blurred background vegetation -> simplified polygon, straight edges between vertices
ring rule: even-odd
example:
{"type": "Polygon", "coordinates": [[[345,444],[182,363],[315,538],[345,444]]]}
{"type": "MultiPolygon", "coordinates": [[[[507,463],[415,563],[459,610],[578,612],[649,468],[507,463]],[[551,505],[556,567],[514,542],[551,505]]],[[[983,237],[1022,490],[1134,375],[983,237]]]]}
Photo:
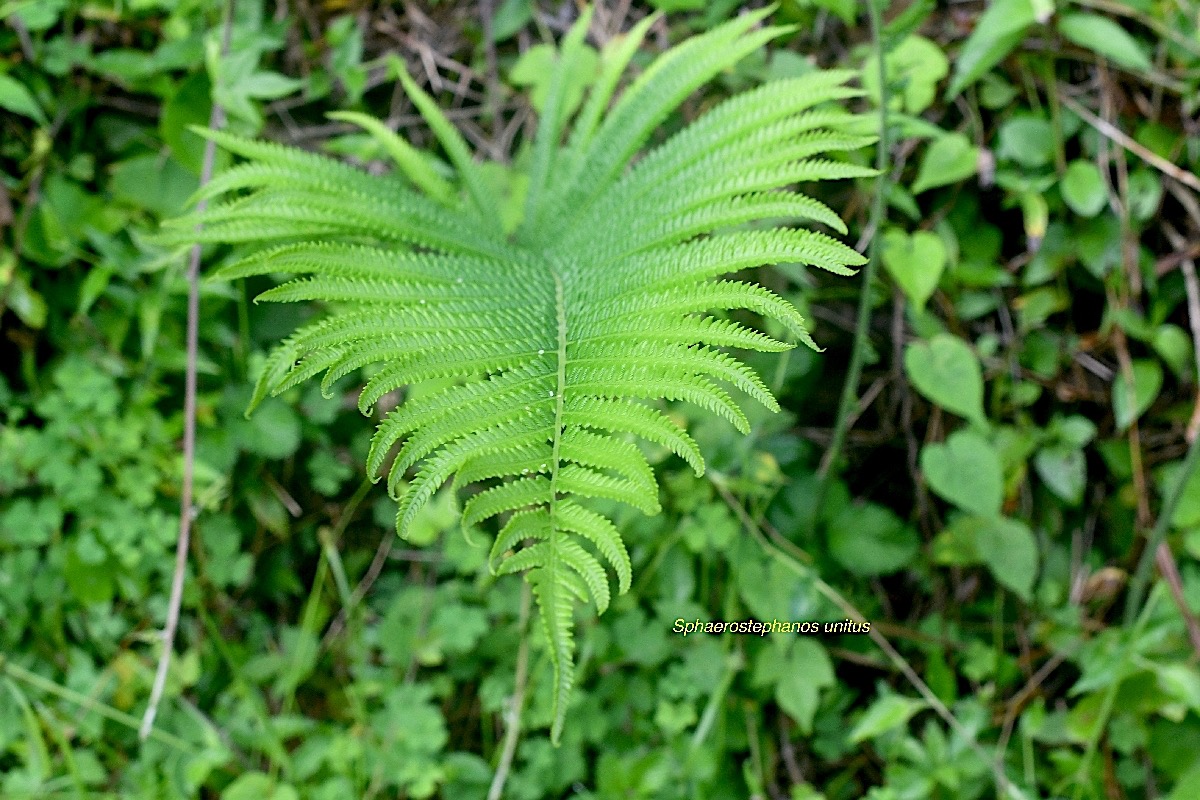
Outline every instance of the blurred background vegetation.
{"type": "MultiPolygon", "coordinates": [[[[888,78],[886,218],[872,222],[873,180],[821,189],[862,249],[877,235],[881,266],[859,315],[859,284],[788,265],[754,275],[803,309],[824,352],[754,359],[786,410],[758,417],[751,438],[699,413],[690,421],[711,468],[699,479],[674,458],[660,462],[664,515],[620,519],[635,566],[635,590],[580,628],[579,682],[561,748],[550,746],[545,645],[534,636],[521,738],[504,797],[626,799],[1200,798],[1200,476],[1194,472],[1200,306],[1194,260],[1200,256],[1200,5],[1193,0],[995,0],[988,2],[879,1],[885,27],[874,39],[865,6],[852,0],[782,0],[771,19],[798,27],[690,100],[668,131],[736,90],[820,67],[863,68],[868,112],[880,102],[879,53],[888,78]],[[894,652],[861,635],[674,635],[675,619],[844,620],[829,586],[861,611],[894,652]],[[866,357],[844,446],[831,453],[843,382],[860,321],[866,357]]],[[[394,537],[394,504],[365,480],[362,464],[372,428],[348,400],[305,386],[242,416],[263,352],[313,311],[247,302],[265,283],[202,285],[195,524],[177,649],[153,736],[141,744],[136,733],[159,655],[178,528],[187,288],[184,257],[147,240],[198,186],[204,144],[187,129],[223,107],[229,129],[342,156],[372,171],[385,169],[376,141],[325,114],[339,108],[372,112],[421,147],[432,140],[398,88],[387,57],[399,54],[474,145],[500,161],[516,154],[554,64],[554,42],[579,13],[573,2],[496,1],[234,0],[230,54],[221,56],[221,0],[0,0],[0,797],[219,798],[223,800],[486,797],[499,761],[516,668],[521,585],[489,577],[485,532],[461,533],[454,496],[442,493],[406,543],[394,537]]],[[[756,3],[613,0],[598,7],[589,40],[598,50],[653,10],[664,11],[637,62],[756,3]]]]}

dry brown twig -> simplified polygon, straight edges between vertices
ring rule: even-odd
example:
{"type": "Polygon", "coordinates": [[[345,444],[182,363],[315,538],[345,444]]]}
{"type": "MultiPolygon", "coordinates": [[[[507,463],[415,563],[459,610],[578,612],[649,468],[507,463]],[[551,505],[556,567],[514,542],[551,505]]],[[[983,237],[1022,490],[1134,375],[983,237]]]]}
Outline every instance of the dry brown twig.
{"type": "MultiPolygon", "coordinates": [[[[1155,554],[1156,563],[1186,624],[1192,646],[1196,654],[1200,657],[1200,621],[1190,608],[1183,593],[1182,581],[1174,556],[1166,542],[1162,542],[1155,554]]],[[[1190,258],[1183,258],[1179,265],[1184,278],[1189,320],[1193,341],[1197,380],[1200,381],[1200,286],[1194,261],[1190,258]]],[[[1185,432],[1185,439],[1190,446],[1200,431],[1200,389],[1198,389],[1191,416],[1185,432]]],[[[1165,223],[1162,230],[1177,250],[1182,250],[1186,244],[1184,237],[1169,224],[1165,223]]],[[[1171,190],[1179,197],[1183,195],[1189,200],[1197,227],[1200,227],[1200,211],[1193,198],[1180,187],[1172,185],[1171,190]]],[[[1184,201],[1185,208],[1190,205],[1184,201]]]]}
{"type": "Polygon", "coordinates": [[[1107,138],[1135,155],[1164,174],[1200,193],[1200,178],[1193,173],[1174,164],[1140,144],[1114,125],[1098,117],[1075,100],[1067,95],[1061,95],[1060,100],[1065,106],[1107,138]]]}

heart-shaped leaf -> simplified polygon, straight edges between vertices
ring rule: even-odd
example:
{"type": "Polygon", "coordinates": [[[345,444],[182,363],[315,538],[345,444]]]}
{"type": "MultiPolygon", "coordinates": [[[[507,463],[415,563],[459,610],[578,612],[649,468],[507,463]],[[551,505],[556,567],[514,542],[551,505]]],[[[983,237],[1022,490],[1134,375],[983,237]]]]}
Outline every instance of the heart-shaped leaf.
{"type": "Polygon", "coordinates": [[[1023,38],[1026,28],[1039,18],[1039,10],[1031,0],[994,0],[979,18],[974,29],[959,53],[955,65],[954,76],[947,93],[947,100],[952,99],[968,86],[980,78],[1010,53],[1023,38]]]}
{"type": "Polygon", "coordinates": [[[916,309],[921,312],[934,291],[945,268],[946,256],[945,245],[937,235],[928,231],[919,231],[911,235],[899,229],[891,229],[883,237],[882,260],[885,267],[916,309]]]}
{"type": "Polygon", "coordinates": [[[852,730],[849,737],[850,743],[858,743],[881,735],[906,724],[918,712],[928,707],[924,701],[893,694],[889,694],[881,697],[870,706],[852,730]]]}
{"type": "Polygon", "coordinates": [[[1119,430],[1125,430],[1150,407],[1158,395],[1163,383],[1163,371],[1161,366],[1156,360],[1142,359],[1133,361],[1132,368],[1133,380],[1132,390],[1124,375],[1119,372],[1113,377],[1112,402],[1117,426],[1119,430]]]}
{"type": "Polygon", "coordinates": [[[976,547],[982,559],[999,583],[1010,589],[1025,601],[1031,600],[1033,585],[1037,574],[1038,554],[1036,541],[1033,534],[1025,524],[1017,520],[1008,518],[993,518],[983,521],[977,531],[976,547]]]}
{"type": "Polygon", "coordinates": [[[951,435],[945,443],[928,445],[921,451],[920,462],[921,468],[930,487],[936,494],[966,511],[982,516],[994,516],[999,514],[1003,501],[1003,474],[999,454],[990,442],[977,432],[970,430],[960,430],[951,435]]]}
{"type": "Polygon", "coordinates": [[[1042,448],[1034,457],[1034,466],[1040,478],[1054,494],[1072,506],[1077,506],[1081,503],[1086,483],[1086,460],[1082,450],[1059,445],[1042,448]]]}
{"type": "Polygon", "coordinates": [[[983,411],[983,381],[980,363],[969,345],[953,335],[943,333],[936,335],[926,342],[917,342],[908,346],[905,352],[905,370],[915,388],[925,397],[940,407],[966,418],[986,428],[987,424],[983,411]]]}
{"type": "Polygon", "coordinates": [[[1106,57],[1121,66],[1134,71],[1149,72],[1152,67],[1150,60],[1135,39],[1121,26],[1109,18],[1095,14],[1078,13],[1065,15],[1059,20],[1058,27],[1060,33],[1070,41],[1084,48],[1106,57]]]}
{"type": "Polygon", "coordinates": [[[1107,201],[1107,192],[1100,172],[1095,164],[1082,160],[1076,160],[1069,165],[1060,185],[1060,191],[1066,204],[1077,214],[1087,217],[1093,217],[1101,211],[1107,201]]]}
{"type": "Polygon", "coordinates": [[[958,182],[976,174],[978,170],[979,149],[973,146],[965,135],[958,133],[951,133],[939,137],[930,143],[921,162],[917,176],[912,186],[912,194],[919,194],[929,189],[958,182]]]}
{"type": "Polygon", "coordinates": [[[845,507],[829,524],[829,545],[832,557],[849,571],[859,576],[872,576],[895,572],[909,563],[918,552],[920,541],[916,531],[885,507],[872,504],[853,504],[845,507]]]}

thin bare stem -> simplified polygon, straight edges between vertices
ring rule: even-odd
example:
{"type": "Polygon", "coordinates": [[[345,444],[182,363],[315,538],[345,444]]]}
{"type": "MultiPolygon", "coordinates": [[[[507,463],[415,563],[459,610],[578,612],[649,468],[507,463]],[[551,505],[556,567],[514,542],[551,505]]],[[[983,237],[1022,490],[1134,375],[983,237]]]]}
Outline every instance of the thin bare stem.
{"type": "Polygon", "coordinates": [[[1184,493],[1185,488],[1192,473],[1200,460],[1200,437],[1196,437],[1189,445],[1186,457],[1160,510],[1158,518],[1132,578],[1125,608],[1125,625],[1131,625],[1141,611],[1150,577],[1151,567],[1155,560],[1158,548],[1163,542],[1170,527],[1170,521],[1184,493]]]}
{"type": "MultiPolygon", "coordinates": [[[[167,616],[162,639],[162,647],[149,702],[144,714],[139,732],[140,740],[145,741],[151,733],[164,690],[180,615],[193,513],[192,503],[195,442],[198,346],[200,244],[191,247],[187,269],[188,297],[186,335],[186,355],[183,464],[179,534],[167,616]]],[[[206,142],[200,180],[202,188],[211,179],[215,160],[215,142],[211,139],[206,142]]],[[[228,53],[232,34],[233,0],[227,0],[224,13],[222,39],[222,54],[228,53]]],[[[224,125],[224,111],[220,104],[214,102],[208,127],[216,129],[224,125]]],[[[207,200],[201,200],[196,210],[202,214],[207,206],[207,200]]]]}
{"type": "Polygon", "coordinates": [[[877,0],[868,0],[867,6],[871,24],[873,44],[878,65],[878,83],[880,88],[878,141],[876,155],[877,176],[869,225],[872,234],[868,250],[868,261],[861,274],[861,282],[856,324],[850,360],[842,392],[831,442],[820,466],[821,491],[822,496],[831,470],[835,469],[856,407],[856,395],[866,348],[871,308],[871,286],[878,268],[880,255],[881,237],[877,234],[886,222],[887,165],[889,156],[888,129],[888,110],[889,96],[882,38],[882,22],[877,0]]]}
{"type": "Polygon", "coordinates": [[[507,727],[499,762],[487,796],[487,800],[500,800],[514,759],[519,738],[528,673],[529,637],[528,623],[531,606],[531,588],[529,582],[523,582],[519,621],[521,635],[517,658],[515,677],[515,687],[506,716],[507,727]]]}
{"type": "MultiPolygon", "coordinates": [[[[349,601],[344,604],[322,638],[320,648],[323,652],[329,647],[346,626],[349,616],[365,596],[381,573],[394,544],[395,536],[392,531],[388,531],[384,535],[366,572],[349,597],[349,601]]],[[[352,497],[343,511],[337,527],[331,538],[335,542],[339,540],[355,510],[373,484],[369,479],[365,479],[352,497]]]]}
{"type": "MultiPolygon", "coordinates": [[[[83,717],[93,712],[107,719],[134,729],[138,724],[137,719],[92,697],[66,687],[7,660],[4,655],[0,653],[0,674],[80,707],[80,712],[83,717]]],[[[197,749],[196,745],[173,734],[158,730],[152,730],[151,736],[162,743],[182,752],[191,752],[197,749]]]]}

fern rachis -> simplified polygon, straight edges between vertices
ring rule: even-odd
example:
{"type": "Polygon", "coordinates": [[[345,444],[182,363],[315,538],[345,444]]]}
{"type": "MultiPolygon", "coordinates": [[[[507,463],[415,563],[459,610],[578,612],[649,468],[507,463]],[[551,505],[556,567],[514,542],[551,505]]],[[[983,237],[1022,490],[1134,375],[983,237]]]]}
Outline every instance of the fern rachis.
{"type": "Polygon", "coordinates": [[[362,367],[376,368],[359,396],[363,412],[397,387],[438,379],[449,386],[408,399],[379,423],[368,458],[368,472],[377,477],[395,447],[387,487],[399,500],[397,524],[400,535],[444,483],[481,485],[464,507],[464,523],[503,520],[488,563],[497,574],[524,572],[534,591],[555,672],[553,738],[560,733],[573,680],[573,615],[579,601],[604,611],[612,596],[606,565],[626,592],[633,568],[617,527],[588,506],[591,499],[619,500],[653,515],[659,508],[654,474],[632,436],[667,447],[701,474],[704,461],[692,437],[655,406],[661,400],[681,400],[718,414],[745,432],[750,427],[731,391],[778,409],[764,382],[725,348],[779,351],[793,346],[711,312],[744,308],[779,322],[791,335],[812,346],[800,313],[766,288],[724,277],[747,268],[795,261],[846,275],[864,260],[852,249],[823,233],[787,227],[745,229],[744,224],[783,219],[816,221],[844,234],[846,228],[832,209],[787,187],[793,183],[871,175],[872,170],[819,156],[868,144],[857,119],[836,104],[856,95],[847,72],[822,72],[771,83],[725,101],[630,164],[668,114],[691,92],[786,29],[761,26],[765,11],[732,20],[663,54],[615,99],[616,87],[650,20],[605,48],[599,74],[577,114],[569,106],[564,76],[582,51],[589,18],[585,13],[565,38],[529,156],[525,214],[513,230],[504,230],[496,197],[461,137],[429,97],[404,74],[399,77],[457,172],[457,184],[445,180],[417,151],[377,121],[354,112],[337,114],[375,135],[398,167],[393,176],[375,177],[325,157],[212,131],[207,135],[247,162],[221,174],[199,193],[223,202],[172,223],[167,240],[268,245],[221,270],[225,278],[284,272],[301,276],[264,293],[259,300],[329,302],[329,315],[299,329],[272,352],[258,382],[254,403],[324,372],[323,390],[362,367]]]}

